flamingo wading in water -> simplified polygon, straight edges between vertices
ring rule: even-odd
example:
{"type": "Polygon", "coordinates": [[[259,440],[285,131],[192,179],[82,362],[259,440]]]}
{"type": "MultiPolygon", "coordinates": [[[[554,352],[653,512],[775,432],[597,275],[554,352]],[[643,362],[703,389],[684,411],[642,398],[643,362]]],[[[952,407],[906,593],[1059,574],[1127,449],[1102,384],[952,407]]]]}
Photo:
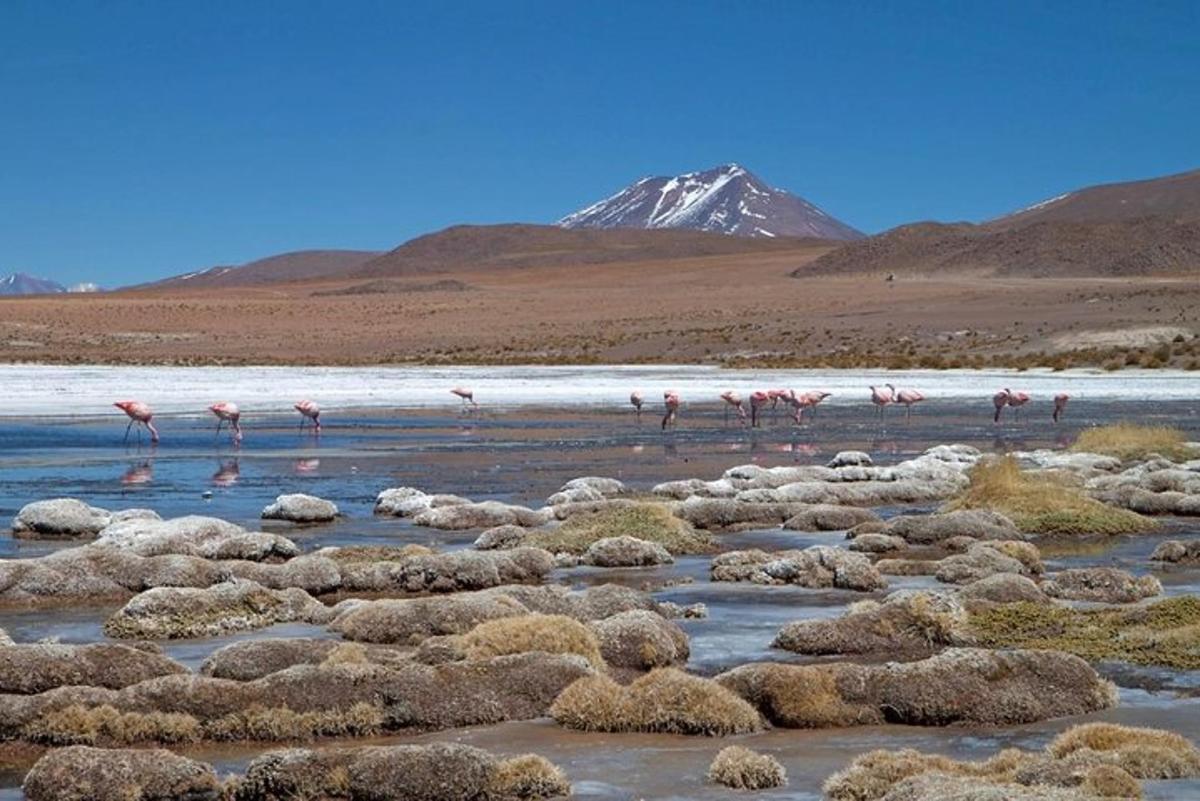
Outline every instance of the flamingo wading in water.
{"type": "Polygon", "coordinates": [[[664,404],[666,411],[662,421],[662,429],[665,430],[669,425],[677,425],[677,412],[681,402],[678,393],[672,390],[664,391],[664,404]]]}
{"type": "Polygon", "coordinates": [[[905,405],[906,409],[906,419],[911,419],[911,407],[915,404],[925,400],[925,396],[921,392],[911,389],[902,389],[895,393],[895,402],[905,405]]]}
{"type": "Polygon", "coordinates": [[[210,406],[209,410],[218,418],[218,425],[216,431],[218,435],[224,423],[229,422],[233,433],[233,444],[240,444],[242,440],[242,431],[240,425],[240,409],[236,403],[226,402],[220,402],[210,406]]]}
{"type": "Polygon", "coordinates": [[[894,401],[894,389],[890,384],[886,384],[882,387],[878,387],[873,385],[869,387],[871,394],[871,401],[876,407],[877,411],[877,415],[882,422],[885,408],[894,401]]]}
{"type": "Polygon", "coordinates": [[[741,396],[737,392],[729,390],[720,394],[720,398],[725,402],[724,419],[728,423],[730,408],[735,409],[739,421],[745,421],[746,414],[741,396]]]}
{"type": "Polygon", "coordinates": [[[1031,397],[1027,392],[1021,391],[1012,391],[1006,388],[1005,391],[1008,395],[1007,404],[1015,409],[1014,414],[1017,420],[1019,420],[1019,409],[1024,405],[1030,401],[1031,397]]]}
{"type": "Polygon", "coordinates": [[[306,421],[312,420],[315,432],[319,433],[321,429],[321,423],[319,417],[321,409],[317,403],[311,400],[306,399],[294,404],[294,407],[301,415],[300,427],[302,431],[306,421]]]}
{"type": "Polygon", "coordinates": [[[149,432],[152,443],[157,443],[159,439],[159,434],[152,421],[153,413],[150,407],[146,403],[134,400],[114,402],[115,407],[122,410],[130,419],[125,434],[125,441],[127,441],[131,428],[137,423],[139,442],[141,435],[141,428],[145,427],[149,432]]]}
{"type": "Polygon", "coordinates": [[[994,417],[994,423],[999,423],[1002,411],[1008,404],[1009,396],[1009,390],[1005,389],[998,392],[993,395],[993,402],[995,410],[994,417]]]}
{"type": "Polygon", "coordinates": [[[1065,393],[1059,393],[1054,396],[1054,407],[1052,416],[1053,422],[1058,423],[1065,410],[1066,406],[1071,397],[1065,393]]]}
{"type": "Polygon", "coordinates": [[[644,403],[644,399],[642,393],[639,391],[633,391],[630,396],[630,404],[635,408],[637,421],[640,422],[642,407],[644,403]]]}
{"type": "Polygon", "coordinates": [[[477,409],[478,405],[474,399],[472,389],[459,386],[450,390],[451,394],[455,395],[461,399],[464,410],[469,405],[477,409]]]}
{"type": "Polygon", "coordinates": [[[751,427],[758,427],[759,412],[766,404],[770,398],[769,393],[761,390],[752,393],[750,397],[751,417],[751,427]]]}

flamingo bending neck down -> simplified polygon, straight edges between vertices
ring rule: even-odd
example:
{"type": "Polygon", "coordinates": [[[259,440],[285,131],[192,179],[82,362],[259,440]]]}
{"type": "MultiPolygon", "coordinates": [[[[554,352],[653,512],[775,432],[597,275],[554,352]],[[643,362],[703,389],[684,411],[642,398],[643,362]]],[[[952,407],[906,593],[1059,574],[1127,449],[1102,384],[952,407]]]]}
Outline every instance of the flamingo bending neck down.
{"type": "Polygon", "coordinates": [[[999,423],[1002,411],[1008,403],[1010,393],[1008,389],[1003,389],[993,395],[993,402],[995,410],[994,417],[994,423],[999,423]]]}
{"type": "Polygon", "coordinates": [[[661,429],[665,430],[670,425],[677,425],[677,412],[681,402],[678,393],[672,390],[664,391],[664,404],[666,411],[662,421],[661,429]]]}
{"type": "Polygon", "coordinates": [[[759,412],[766,404],[770,399],[770,395],[768,392],[759,390],[752,393],[750,397],[751,417],[751,427],[759,427],[759,412]]]}
{"type": "Polygon", "coordinates": [[[815,409],[818,404],[831,395],[831,393],[820,391],[808,391],[797,394],[789,391],[789,395],[784,399],[794,407],[793,419],[799,425],[802,420],[803,409],[807,409],[811,410],[811,414],[815,417],[815,409]]]}
{"type": "Polygon", "coordinates": [[[639,391],[633,391],[630,396],[630,403],[635,408],[637,421],[640,422],[642,408],[644,401],[643,394],[639,391]]]}
{"type": "Polygon", "coordinates": [[[878,387],[873,385],[869,387],[871,392],[871,401],[876,406],[877,414],[882,421],[885,407],[894,402],[894,388],[891,384],[886,384],[882,387],[878,387]]]}
{"type": "Polygon", "coordinates": [[[725,402],[724,417],[725,421],[728,422],[730,410],[731,406],[735,410],[739,421],[744,421],[746,417],[746,413],[741,396],[737,392],[731,391],[727,391],[720,394],[720,398],[725,402]]]}
{"type": "Polygon", "coordinates": [[[1069,394],[1063,393],[1059,393],[1054,396],[1054,408],[1052,418],[1055,423],[1059,422],[1060,418],[1065,411],[1066,406],[1070,398],[1069,394]]]}
{"type": "Polygon", "coordinates": [[[143,402],[135,400],[114,402],[114,406],[122,410],[130,419],[125,434],[125,441],[127,441],[132,427],[137,423],[139,442],[141,435],[141,428],[145,427],[149,432],[152,443],[157,443],[159,439],[159,434],[152,421],[153,415],[151,408],[143,402]]]}
{"type": "Polygon", "coordinates": [[[1021,391],[1012,391],[1006,388],[1005,391],[1008,395],[1007,400],[1007,405],[1014,408],[1014,417],[1019,420],[1019,408],[1030,401],[1031,397],[1027,392],[1021,391]]]}
{"type": "Polygon", "coordinates": [[[218,425],[216,431],[218,435],[224,423],[229,421],[233,434],[233,444],[240,444],[242,440],[242,431],[240,427],[240,409],[236,403],[226,402],[220,402],[210,406],[209,410],[218,418],[218,425]]]}
{"type": "Polygon", "coordinates": [[[462,400],[462,404],[465,409],[469,405],[476,408],[479,406],[474,399],[472,389],[459,386],[450,390],[451,394],[458,396],[462,400]]]}
{"type": "Polygon", "coordinates": [[[925,400],[925,396],[921,392],[911,389],[900,389],[895,396],[895,402],[906,406],[906,419],[911,419],[911,407],[915,404],[925,400]]]}
{"type": "Polygon", "coordinates": [[[321,409],[317,403],[311,400],[306,399],[294,404],[294,408],[299,412],[301,416],[300,427],[302,431],[306,421],[311,420],[314,426],[315,433],[320,433],[321,427],[321,423],[319,417],[321,409]]]}

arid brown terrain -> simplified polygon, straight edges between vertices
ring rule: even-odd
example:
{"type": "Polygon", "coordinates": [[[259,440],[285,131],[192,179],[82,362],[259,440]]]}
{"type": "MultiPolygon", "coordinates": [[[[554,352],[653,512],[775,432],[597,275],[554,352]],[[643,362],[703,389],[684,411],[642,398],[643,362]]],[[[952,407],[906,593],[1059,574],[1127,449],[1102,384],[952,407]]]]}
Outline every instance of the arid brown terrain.
{"type": "Polygon", "coordinates": [[[786,249],[600,264],[456,269],[450,274],[385,278],[354,278],[220,289],[165,289],[0,300],[0,360],[93,363],[497,363],[697,362],[771,366],[863,366],[1086,365],[1200,366],[1200,283],[1192,276],[1120,278],[1052,278],[998,277],[968,273],[887,281],[880,277],[838,276],[804,277],[804,267],[833,246],[800,242],[786,249]]]}

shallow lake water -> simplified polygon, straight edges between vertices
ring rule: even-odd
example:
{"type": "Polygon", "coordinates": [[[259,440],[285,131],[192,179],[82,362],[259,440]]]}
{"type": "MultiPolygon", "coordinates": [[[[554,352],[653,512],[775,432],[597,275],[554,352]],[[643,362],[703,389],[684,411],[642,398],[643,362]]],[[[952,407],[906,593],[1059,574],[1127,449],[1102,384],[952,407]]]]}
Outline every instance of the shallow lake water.
{"type": "MultiPolygon", "coordinates": [[[[404,486],[538,506],[569,478],[585,475],[614,476],[639,489],[675,478],[717,478],[727,467],[752,462],[766,466],[823,463],[839,450],[862,449],[883,465],[910,457],[935,444],[962,442],[991,451],[1067,446],[1083,427],[1125,419],[1178,425],[1200,440],[1194,381],[1159,375],[1147,402],[1128,378],[1101,390],[1106,376],[1086,376],[1092,395],[1073,399],[1063,424],[1050,423],[1048,395],[1054,376],[1038,378],[1047,387],[1021,420],[992,424],[990,394],[998,381],[1031,386],[1032,380],[990,376],[975,379],[976,396],[936,397],[918,406],[909,421],[895,408],[879,423],[860,385],[858,400],[822,405],[815,420],[794,427],[782,410],[754,432],[725,418],[720,405],[694,402],[683,409],[677,429],[661,432],[652,396],[640,423],[624,401],[523,405],[521,398],[466,414],[450,404],[329,409],[321,436],[299,432],[295,417],[260,412],[247,416],[245,440],[238,449],[204,417],[169,414],[161,423],[162,443],[122,442],[126,422],[119,412],[84,414],[73,385],[59,408],[51,402],[33,415],[0,418],[0,521],[7,521],[25,502],[70,495],[107,508],[150,507],[165,517],[199,513],[284,533],[308,549],[329,545],[425,543],[444,548],[468,547],[478,532],[439,532],[371,514],[374,498],[385,487],[404,486]],[[344,516],[332,525],[301,528],[259,521],[262,507],[284,492],[306,492],[336,501],[344,516]]],[[[455,740],[509,753],[536,751],[561,765],[573,779],[577,798],[728,798],[730,792],[703,782],[711,756],[731,741],[654,735],[597,735],[567,731],[543,720],[379,740],[383,742],[455,740]]],[[[681,557],[673,566],[645,569],[578,568],[554,571],[553,580],[577,586],[612,581],[653,589],[658,599],[708,605],[708,618],[680,621],[693,642],[690,670],[708,675],[751,660],[799,661],[801,657],[769,648],[777,629],[793,619],[838,615],[863,594],[708,582],[706,557],[681,557]]],[[[1008,745],[1038,747],[1077,719],[1001,729],[928,729],[892,726],[816,731],[775,730],[735,740],[779,757],[789,772],[789,787],[761,794],[766,798],[816,799],[823,780],[858,754],[875,748],[914,747],[980,759],[1008,745]]],[[[1200,740],[1199,676],[1186,672],[1101,666],[1123,688],[1121,707],[1088,717],[1169,728],[1200,740]]],[[[1051,567],[1109,564],[1159,576],[1170,594],[1200,591],[1200,571],[1151,569],[1146,557],[1164,537],[1200,536],[1200,521],[1170,520],[1158,534],[1086,542],[1047,552],[1051,567]]],[[[0,611],[0,625],[19,642],[54,637],[65,642],[96,641],[111,607],[52,611],[0,611]]],[[[194,669],[217,647],[248,637],[326,636],[323,627],[292,624],[234,637],[166,643],[165,652],[194,669]]],[[[777,529],[720,535],[722,549],[777,549],[843,541],[843,532],[808,534],[777,529]]],[[[216,764],[221,772],[237,770],[270,746],[203,747],[186,751],[216,764]]],[[[74,543],[21,541],[0,534],[0,557],[36,556],[74,543]]],[[[1200,797],[1200,783],[1147,783],[1149,798],[1200,797]]],[[[20,772],[0,773],[0,798],[19,798],[20,772]]],[[[932,577],[893,577],[890,589],[934,586],[932,577]]],[[[264,408],[282,391],[265,385],[260,399],[264,408]]],[[[930,507],[879,509],[884,514],[931,511],[930,507]]],[[[835,385],[844,379],[827,375],[806,385],[835,385]]],[[[437,374],[440,392],[456,373],[437,374]]],[[[105,396],[126,394],[106,385],[105,396]]],[[[769,384],[788,383],[772,374],[769,384]]]]}

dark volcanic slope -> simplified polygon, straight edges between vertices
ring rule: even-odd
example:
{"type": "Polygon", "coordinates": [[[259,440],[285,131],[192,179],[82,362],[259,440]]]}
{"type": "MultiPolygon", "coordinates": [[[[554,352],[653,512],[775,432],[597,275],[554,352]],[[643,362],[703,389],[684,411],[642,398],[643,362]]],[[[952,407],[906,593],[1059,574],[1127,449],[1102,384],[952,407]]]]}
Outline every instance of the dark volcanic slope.
{"type": "Polygon", "coordinates": [[[139,289],[210,288],[253,286],[328,277],[355,269],[379,254],[375,251],[341,250],[307,250],[286,253],[250,262],[240,266],[219,266],[134,287],[139,289]]]}
{"type": "Polygon", "coordinates": [[[1151,217],[1185,221],[1200,221],[1200,169],[1190,172],[1141,181],[1100,185],[1068,193],[1041,202],[1010,215],[996,219],[987,224],[989,228],[1009,228],[1039,222],[1056,221],[1079,222],[1109,222],[1151,217]]]}
{"type": "Polygon", "coordinates": [[[774,252],[812,246],[816,240],[787,238],[763,239],[740,238],[686,230],[578,229],[520,224],[457,226],[414,239],[346,273],[349,277],[378,278],[502,268],[521,268],[545,266],[564,266],[675,259],[759,252],[774,252]]]}
{"type": "Polygon", "coordinates": [[[785,190],[773,188],[739,165],[730,164],[704,171],[669,177],[665,176],[644,178],[609,197],[561,219],[558,224],[567,228],[599,228],[685,229],[713,232],[745,237],[811,237],[836,240],[862,239],[862,233],[836,219],[806,200],[785,190]]]}
{"type": "Polygon", "coordinates": [[[998,275],[1049,276],[1117,276],[1200,272],[1200,171],[1153,180],[1101,186],[1080,190],[1033,206],[1021,212],[980,225],[924,223],[903,226],[830,252],[792,274],[798,277],[823,274],[890,273],[943,274],[949,272],[983,271],[998,275]]]}

